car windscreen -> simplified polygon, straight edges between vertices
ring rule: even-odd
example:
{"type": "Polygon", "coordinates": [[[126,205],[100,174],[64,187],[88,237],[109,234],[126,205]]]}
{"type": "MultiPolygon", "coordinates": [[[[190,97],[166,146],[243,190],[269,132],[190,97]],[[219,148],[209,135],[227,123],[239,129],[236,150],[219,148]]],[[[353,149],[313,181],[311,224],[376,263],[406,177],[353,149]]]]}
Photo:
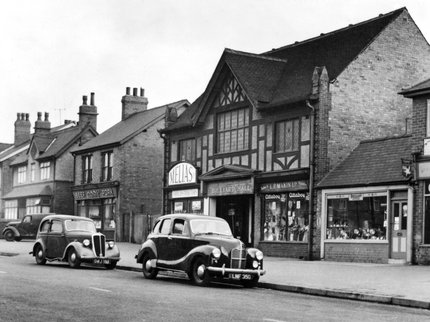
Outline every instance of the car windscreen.
{"type": "Polygon", "coordinates": [[[232,236],[231,230],[227,222],[218,220],[202,219],[194,219],[190,221],[190,226],[193,233],[194,234],[217,234],[221,235],[232,236]]]}
{"type": "Polygon", "coordinates": [[[65,222],[65,226],[67,231],[87,231],[92,233],[96,233],[96,228],[93,222],[84,220],[66,220],[65,222]]]}

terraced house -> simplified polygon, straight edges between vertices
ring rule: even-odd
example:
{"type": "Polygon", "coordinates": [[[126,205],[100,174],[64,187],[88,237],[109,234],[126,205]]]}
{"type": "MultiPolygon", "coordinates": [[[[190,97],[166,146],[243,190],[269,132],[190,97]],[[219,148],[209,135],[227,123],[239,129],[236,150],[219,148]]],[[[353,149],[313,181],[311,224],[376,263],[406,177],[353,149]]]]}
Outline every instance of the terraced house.
{"type": "Polygon", "coordinates": [[[315,192],[315,185],[354,149],[361,140],[401,134],[407,130],[407,120],[411,115],[411,102],[396,94],[404,87],[419,81],[430,71],[430,47],[406,9],[401,8],[390,13],[306,40],[258,54],[225,49],[204,92],[178,119],[161,132],[165,138],[164,212],[197,212],[225,218],[230,224],[233,232],[247,244],[257,246],[269,255],[305,258],[320,258],[325,233],[321,230],[327,217],[321,215],[321,196],[315,192]]]}

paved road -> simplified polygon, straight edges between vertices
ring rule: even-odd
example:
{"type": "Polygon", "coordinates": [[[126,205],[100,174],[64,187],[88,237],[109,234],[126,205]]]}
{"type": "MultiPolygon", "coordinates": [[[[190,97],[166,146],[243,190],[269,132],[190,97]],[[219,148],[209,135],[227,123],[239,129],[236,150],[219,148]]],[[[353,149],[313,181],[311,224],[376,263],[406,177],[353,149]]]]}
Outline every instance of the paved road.
{"type": "Polygon", "coordinates": [[[186,279],[162,276],[154,280],[145,280],[140,272],[117,270],[109,271],[102,268],[86,267],[76,270],[61,263],[49,263],[44,266],[38,266],[30,255],[21,253],[16,256],[0,256],[0,321],[197,321],[337,321],[423,321],[430,320],[427,310],[413,309],[344,300],[340,300],[260,289],[246,289],[233,285],[218,284],[208,288],[195,287],[186,279]]]}

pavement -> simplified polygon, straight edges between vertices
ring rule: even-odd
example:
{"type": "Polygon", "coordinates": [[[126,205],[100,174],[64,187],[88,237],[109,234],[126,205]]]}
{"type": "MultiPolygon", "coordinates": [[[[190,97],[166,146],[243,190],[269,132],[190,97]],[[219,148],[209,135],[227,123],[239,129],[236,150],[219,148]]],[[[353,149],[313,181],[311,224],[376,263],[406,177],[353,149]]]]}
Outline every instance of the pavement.
{"type": "MultiPolygon", "coordinates": [[[[258,287],[262,288],[313,295],[394,305],[426,309],[430,309],[430,266],[395,264],[377,264],[316,261],[308,261],[296,259],[273,257],[264,257],[264,267],[267,273],[260,278],[258,287]]],[[[140,245],[131,243],[117,243],[121,253],[121,259],[118,263],[117,269],[121,269],[141,272],[141,265],[136,263],[134,256],[138,253],[140,245]]],[[[10,242],[0,239],[0,261],[2,256],[21,255],[31,257],[28,253],[32,249],[33,241],[10,242]]]]}

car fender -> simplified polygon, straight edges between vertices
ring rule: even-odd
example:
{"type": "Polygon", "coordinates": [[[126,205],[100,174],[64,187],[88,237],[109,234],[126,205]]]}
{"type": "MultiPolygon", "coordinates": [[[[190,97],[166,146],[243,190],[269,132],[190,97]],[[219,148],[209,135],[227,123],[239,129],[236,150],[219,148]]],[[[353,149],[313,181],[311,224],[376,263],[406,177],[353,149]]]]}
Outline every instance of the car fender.
{"type": "Polygon", "coordinates": [[[81,258],[84,254],[90,257],[91,256],[93,255],[93,252],[91,248],[84,247],[80,242],[74,241],[73,241],[66,246],[63,255],[63,259],[67,259],[68,252],[73,248],[74,248],[76,252],[78,257],[81,258]]]}
{"type": "Polygon", "coordinates": [[[9,230],[13,231],[13,232],[15,236],[15,237],[19,237],[21,236],[17,228],[13,226],[6,226],[3,230],[2,235],[3,235],[9,230]]]}
{"type": "Polygon", "coordinates": [[[108,257],[120,257],[120,251],[119,249],[115,244],[114,247],[110,249],[107,246],[105,249],[105,256],[108,257]]]}
{"type": "Polygon", "coordinates": [[[41,240],[43,239],[37,239],[34,244],[32,250],[31,254],[34,256],[35,256],[35,252],[36,246],[40,245],[41,246],[43,251],[45,252],[46,248],[46,247],[43,241],[41,240]]]}
{"type": "Polygon", "coordinates": [[[143,261],[143,256],[148,253],[152,258],[156,259],[158,256],[157,257],[157,252],[155,244],[152,240],[147,240],[142,244],[142,248],[141,248],[136,256],[136,262],[138,263],[142,263],[143,261]]]}
{"type": "Polygon", "coordinates": [[[203,245],[193,248],[191,252],[187,255],[187,258],[185,262],[185,270],[188,271],[191,269],[191,266],[194,261],[195,258],[199,257],[203,257],[207,266],[208,265],[210,264],[210,259],[213,249],[218,248],[217,246],[206,244],[208,245],[203,245]]]}

